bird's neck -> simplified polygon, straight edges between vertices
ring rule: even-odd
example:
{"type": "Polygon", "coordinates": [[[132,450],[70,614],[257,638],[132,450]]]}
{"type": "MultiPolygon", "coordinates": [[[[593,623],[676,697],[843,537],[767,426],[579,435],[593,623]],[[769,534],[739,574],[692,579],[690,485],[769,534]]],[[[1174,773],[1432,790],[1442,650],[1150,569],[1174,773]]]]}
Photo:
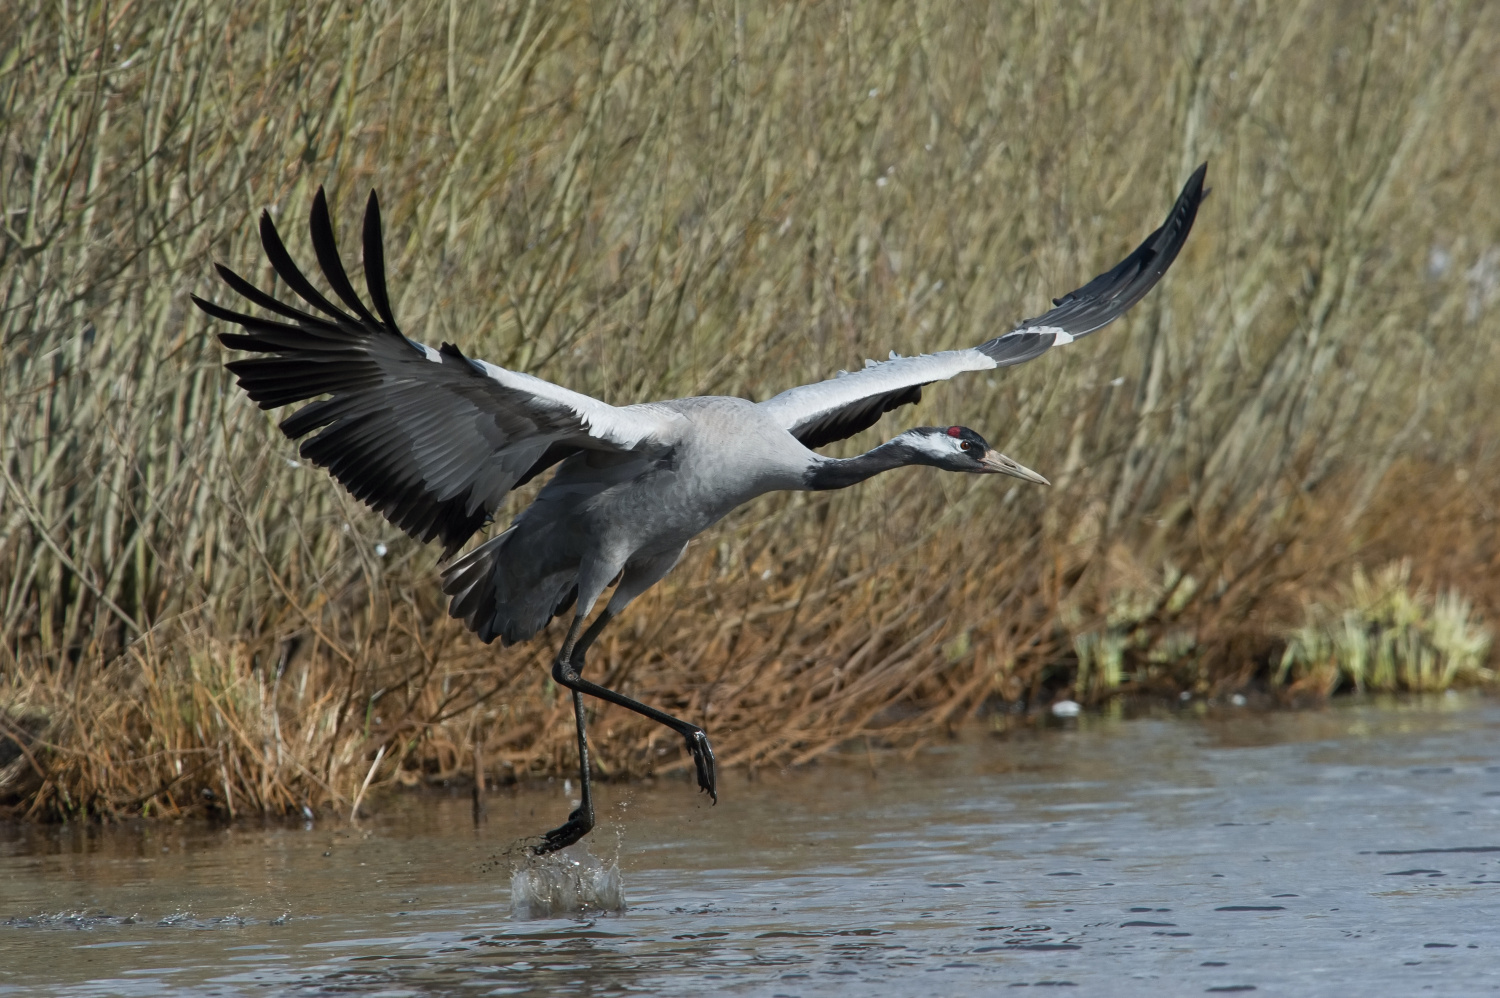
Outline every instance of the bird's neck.
{"type": "Polygon", "coordinates": [[[808,468],[803,476],[808,490],[820,491],[846,488],[864,481],[880,473],[900,467],[933,463],[925,455],[898,437],[857,456],[845,459],[829,458],[820,456],[808,468]]]}

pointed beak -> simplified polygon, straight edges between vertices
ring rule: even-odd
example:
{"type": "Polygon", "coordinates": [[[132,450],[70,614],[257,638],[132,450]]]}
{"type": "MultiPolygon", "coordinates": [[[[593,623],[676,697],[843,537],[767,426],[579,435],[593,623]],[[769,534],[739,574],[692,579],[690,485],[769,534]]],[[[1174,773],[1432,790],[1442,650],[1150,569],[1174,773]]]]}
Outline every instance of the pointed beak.
{"type": "Polygon", "coordinates": [[[1023,466],[996,450],[990,448],[979,462],[986,472],[1004,474],[1037,484],[1050,485],[1049,481],[1041,475],[1023,466]]]}

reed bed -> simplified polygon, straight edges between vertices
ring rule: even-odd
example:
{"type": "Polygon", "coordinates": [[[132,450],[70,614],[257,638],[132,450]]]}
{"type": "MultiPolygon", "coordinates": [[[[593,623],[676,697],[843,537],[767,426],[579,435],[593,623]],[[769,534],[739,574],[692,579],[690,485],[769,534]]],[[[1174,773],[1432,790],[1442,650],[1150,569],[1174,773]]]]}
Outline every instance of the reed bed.
{"type": "MultiPolygon", "coordinates": [[[[1479,622],[1500,610],[1497,534],[1500,255],[1499,8],[1478,1],[1149,3],[753,4],[656,0],[314,3],[124,2],[0,6],[0,805],[24,817],[355,809],[369,787],[472,775],[526,778],[571,767],[571,714],[545,673],[557,633],[513,650],[482,646],[442,613],[434,553],[406,539],[311,468],[232,384],[210,326],[186,295],[215,294],[214,259],[269,284],[253,220],[267,206],[302,256],[312,191],[326,185],[349,248],[366,191],[381,191],[396,312],[410,333],[619,402],[713,392],[759,398],[879,356],[977,343],[1112,263],[1156,223],[1192,165],[1209,158],[1212,194],[1183,255],[1158,291],[1107,333],[1013,371],[949,383],[842,447],[849,454],[916,423],[964,422],[1055,482],[1050,490],[903,470],[841,494],[768,496],[695,542],[684,564],[605,635],[589,668],[612,685],[705,724],[728,765],[801,763],[856,735],[911,744],[984,710],[1139,692],[1221,693],[1275,680],[1305,602],[1335,599],[1355,568],[1408,559],[1410,585],[1461,592],[1479,622]]],[[[611,777],[681,769],[681,749],[665,731],[599,705],[593,727],[601,770],[611,777]]]]}

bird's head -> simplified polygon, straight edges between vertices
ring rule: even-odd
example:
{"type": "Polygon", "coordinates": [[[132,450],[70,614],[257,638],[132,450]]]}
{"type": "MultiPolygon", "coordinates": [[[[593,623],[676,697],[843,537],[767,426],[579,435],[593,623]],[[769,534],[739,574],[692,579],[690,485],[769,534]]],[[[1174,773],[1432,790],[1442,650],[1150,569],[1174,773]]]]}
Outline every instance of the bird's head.
{"type": "Polygon", "coordinates": [[[992,448],[976,431],[964,426],[918,427],[900,435],[897,440],[914,452],[914,461],[951,471],[981,474],[995,473],[1008,475],[1030,482],[1046,485],[1050,484],[1047,479],[992,448]]]}

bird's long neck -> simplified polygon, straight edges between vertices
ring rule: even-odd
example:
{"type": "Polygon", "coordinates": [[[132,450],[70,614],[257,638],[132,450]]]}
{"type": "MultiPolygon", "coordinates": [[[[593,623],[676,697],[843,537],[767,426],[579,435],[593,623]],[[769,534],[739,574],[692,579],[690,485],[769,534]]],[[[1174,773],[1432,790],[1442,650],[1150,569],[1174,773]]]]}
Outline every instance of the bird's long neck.
{"type": "Polygon", "coordinates": [[[807,489],[818,491],[846,488],[864,481],[882,472],[912,465],[933,463],[928,457],[898,437],[857,456],[846,459],[819,457],[807,470],[804,477],[807,489]]]}

